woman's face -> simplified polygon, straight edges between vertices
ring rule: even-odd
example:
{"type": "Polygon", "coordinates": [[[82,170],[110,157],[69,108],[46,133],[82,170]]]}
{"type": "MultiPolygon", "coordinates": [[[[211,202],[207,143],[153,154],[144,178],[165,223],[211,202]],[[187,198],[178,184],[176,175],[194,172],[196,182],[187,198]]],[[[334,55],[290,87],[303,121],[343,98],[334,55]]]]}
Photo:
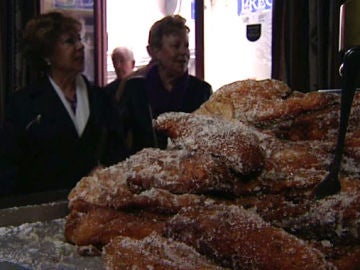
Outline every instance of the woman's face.
{"type": "Polygon", "coordinates": [[[152,56],[159,64],[160,68],[164,70],[168,75],[175,77],[179,77],[183,75],[187,70],[190,56],[189,45],[189,41],[188,34],[185,30],[174,34],[166,35],[162,37],[162,44],[161,48],[153,50],[152,56]]]}
{"type": "Polygon", "coordinates": [[[78,32],[69,32],[61,35],[56,43],[52,54],[49,58],[51,66],[52,71],[56,70],[56,71],[64,73],[75,74],[81,73],[84,69],[84,45],[81,40],[80,33],[78,32]]]}

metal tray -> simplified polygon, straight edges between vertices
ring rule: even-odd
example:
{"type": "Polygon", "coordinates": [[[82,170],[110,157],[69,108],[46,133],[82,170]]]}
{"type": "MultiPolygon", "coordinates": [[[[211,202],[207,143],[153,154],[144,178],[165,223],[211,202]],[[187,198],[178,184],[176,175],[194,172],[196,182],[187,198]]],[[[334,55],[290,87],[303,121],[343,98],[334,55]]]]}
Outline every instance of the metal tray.
{"type": "Polygon", "coordinates": [[[66,219],[66,215],[69,214],[67,196],[68,192],[50,192],[49,193],[33,194],[22,196],[14,196],[0,199],[0,269],[9,269],[14,270],[18,269],[37,270],[57,269],[66,270],[103,270],[104,268],[100,257],[88,257],[80,256],[77,251],[77,247],[67,242],[64,237],[64,230],[66,219]]]}

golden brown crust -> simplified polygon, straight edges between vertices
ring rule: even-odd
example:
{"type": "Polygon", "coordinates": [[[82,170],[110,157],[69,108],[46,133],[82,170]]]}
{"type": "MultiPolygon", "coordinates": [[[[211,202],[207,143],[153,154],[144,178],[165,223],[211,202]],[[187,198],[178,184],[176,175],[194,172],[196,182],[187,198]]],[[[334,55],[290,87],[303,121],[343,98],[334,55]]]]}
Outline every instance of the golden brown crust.
{"type": "Polygon", "coordinates": [[[337,246],[333,246],[333,244],[328,241],[323,241],[321,242],[313,242],[314,246],[315,247],[320,250],[325,254],[329,261],[333,263],[339,270],[358,270],[360,263],[360,245],[351,246],[341,245],[337,246]]]}
{"type": "Polygon", "coordinates": [[[74,201],[81,200],[85,201],[88,203],[100,206],[107,206],[116,209],[120,207],[133,197],[133,194],[128,189],[126,181],[126,169],[124,163],[119,163],[119,164],[96,171],[92,176],[83,177],[71,191],[68,196],[69,204],[69,208],[72,209],[74,201]]]}
{"type": "MultiPolygon", "coordinates": [[[[357,269],[359,231],[360,157],[360,93],[355,94],[345,146],[340,176],[342,193],[324,200],[314,202],[310,196],[313,189],[327,174],[336,144],[340,102],[339,95],[318,93],[303,93],[292,91],[285,83],[274,80],[247,80],[227,85],[220,89],[194,114],[178,113],[165,113],[155,121],[156,131],[165,132],[172,140],[167,150],[146,149],[115,165],[95,172],[92,176],[84,177],[69,195],[70,214],[67,221],[66,235],[69,240],[77,244],[101,247],[119,234],[132,237],[128,241],[135,241],[135,230],[139,230],[144,237],[155,231],[160,232],[167,218],[181,211],[171,224],[171,232],[177,235],[178,239],[194,246],[202,253],[231,268],[258,266],[262,269],[286,269],[332,269],[325,259],[342,269],[357,269]],[[313,249],[307,244],[309,240],[317,249],[313,249]],[[158,220],[158,224],[152,223],[151,216],[158,220]]],[[[129,251],[138,257],[138,252],[133,245],[129,251]]],[[[158,249],[145,250],[155,256],[158,249]]],[[[117,254],[107,253],[115,258],[117,254]]]]}
{"type": "Polygon", "coordinates": [[[237,206],[225,205],[210,205],[212,206],[201,208],[189,208],[183,209],[174,217],[167,222],[166,226],[165,235],[194,247],[199,252],[212,258],[221,265],[235,269],[297,269],[301,270],[312,269],[334,269],[331,264],[326,262],[324,255],[319,251],[306,244],[305,242],[282,230],[274,227],[267,223],[259,216],[253,212],[245,210],[237,206]]]}
{"type": "Polygon", "coordinates": [[[67,217],[65,229],[65,236],[66,240],[79,246],[93,245],[100,248],[109,242],[110,240],[119,235],[126,236],[137,239],[140,239],[150,234],[154,231],[161,233],[165,223],[164,223],[168,216],[156,214],[149,212],[131,212],[117,211],[110,208],[88,206],[87,212],[73,210],[67,217]]]}
{"type": "Polygon", "coordinates": [[[261,194],[263,195],[251,196],[246,196],[235,198],[230,204],[238,205],[246,209],[249,209],[254,211],[266,221],[277,227],[284,227],[284,223],[286,223],[289,219],[296,218],[302,215],[307,212],[313,203],[312,201],[306,198],[296,199],[290,197],[286,197],[281,194],[261,194]]]}
{"type": "Polygon", "coordinates": [[[237,81],[227,84],[218,89],[210,98],[209,101],[204,103],[195,113],[198,114],[203,114],[207,115],[220,116],[226,119],[237,119],[243,122],[254,122],[253,118],[257,109],[256,105],[258,104],[260,100],[270,101],[286,98],[292,91],[284,82],[273,80],[265,80],[259,81],[248,79],[250,80],[237,81]]]}
{"type": "Polygon", "coordinates": [[[302,215],[288,220],[287,224],[283,224],[283,227],[302,238],[306,239],[327,240],[331,240],[332,243],[350,244],[351,245],[358,244],[360,240],[360,226],[359,222],[360,214],[360,194],[352,192],[342,192],[328,197],[327,197],[312,204],[308,211],[302,215]]]}
{"type": "Polygon", "coordinates": [[[169,112],[160,115],[156,121],[155,125],[155,129],[160,132],[164,133],[172,139],[173,143],[180,147],[184,147],[193,151],[197,151],[206,152],[218,157],[225,161],[229,167],[239,174],[245,175],[261,171],[263,163],[263,153],[259,146],[259,142],[254,130],[240,123],[222,120],[216,117],[196,115],[194,114],[169,112]]]}
{"type": "Polygon", "coordinates": [[[260,144],[263,149],[265,154],[264,163],[264,167],[261,173],[257,177],[253,178],[246,182],[238,183],[234,188],[234,193],[238,196],[260,194],[285,194],[289,197],[294,196],[308,196],[308,192],[312,189],[325,177],[334,146],[324,142],[314,141],[297,142],[282,140],[272,137],[262,140],[260,144]]]}
{"type": "Polygon", "coordinates": [[[334,95],[313,92],[305,94],[291,90],[284,82],[272,79],[258,80],[250,80],[237,81],[223,86],[212,95],[208,102],[205,103],[194,113],[199,114],[214,115],[221,116],[226,119],[236,119],[247,124],[260,127],[270,126],[274,123],[277,123],[294,118],[305,112],[316,111],[334,103],[339,103],[339,99],[334,95]]]}
{"type": "Polygon", "coordinates": [[[116,210],[132,208],[139,209],[147,209],[161,213],[175,213],[182,207],[200,203],[207,198],[203,196],[190,193],[202,193],[212,191],[219,191],[223,192],[231,190],[234,177],[221,161],[208,155],[209,156],[188,153],[184,150],[164,151],[165,150],[147,148],[139,152],[123,162],[111,167],[100,170],[92,176],[84,177],[69,194],[69,205],[70,209],[75,208],[74,203],[78,201],[84,201],[90,204],[104,207],[108,207],[116,210]],[[201,156],[202,163],[199,161],[201,156]],[[178,195],[175,193],[184,193],[178,195]]]}
{"type": "Polygon", "coordinates": [[[127,179],[127,184],[132,192],[137,193],[154,188],[158,188],[163,189],[175,194],[193,193],[196,194],[206,194],[212,192],[231,193],[235,181],[239,181],[236,177],[221,159],[215,157],[207,153],[194,152],[190,152],[186,150],[173,150],[145,149],[140,152],[130,157],[127,162],[132,164],[132,172],[127,179]]]}
{"type": "Polygon", "coordinates": [[[152,234],[140,240],[120,236],[113,239],[109,244],[105,246],[103,253],[103,260],[106,267],[113,270],[138,269],[177,270],[218,270],[225,269],[212,263],[205,257],[196,252],[194,249],[182,243],[174,241],[175,240],[165,238],[153,232],[152,234]]]}

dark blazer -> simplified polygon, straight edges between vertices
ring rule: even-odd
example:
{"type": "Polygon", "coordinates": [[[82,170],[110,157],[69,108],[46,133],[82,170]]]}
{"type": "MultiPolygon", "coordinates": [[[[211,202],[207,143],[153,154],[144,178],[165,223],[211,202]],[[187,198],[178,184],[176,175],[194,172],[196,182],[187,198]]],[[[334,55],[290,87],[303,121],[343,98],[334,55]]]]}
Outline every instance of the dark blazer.
{"type": "Polygon", "coordinates": [[[108,124],[110,115],[108,104],[104,94],[98,88],[91,85],[87,81],[90,112],[89,118],[83,134],[79,137],[69,115],[47,77],[36,83],[16,92],[9,98],[1,135],[0,164],[0,194],[2,187],[6,187],[14,192],[23,193],[72,188],[78,181],[100,163],[110,164],[115,161],[108,157],[107,144],[108,124]]]}
{"type": "Polygon", "coordinates": [[[103,91],[112,99],[116,98],[115,97],[116,92],[119,86],[121,81],[117,78],[105,86],[103,87],[103,91]]]}
{"type": "MultiPolygon", "coordinates": [[[[155,133],[152,123],[152,114],[145,88],[146,79],[143,77],[130,78],[126,83],[125,88],[117,109],[124,129],[123,134],[127,134],[128,138],[128,149],[130,155],[146,147],[154,147],[165,148],[167,140],[161,134],[155,133]]],[[[199,108],[201,104],[208,100],[212,92],[212,88],[208,83],[193,76],[189,75],[188,88],[184,97],[182,107],[176,111],[178,111],[190,113],[199,108]]]]}

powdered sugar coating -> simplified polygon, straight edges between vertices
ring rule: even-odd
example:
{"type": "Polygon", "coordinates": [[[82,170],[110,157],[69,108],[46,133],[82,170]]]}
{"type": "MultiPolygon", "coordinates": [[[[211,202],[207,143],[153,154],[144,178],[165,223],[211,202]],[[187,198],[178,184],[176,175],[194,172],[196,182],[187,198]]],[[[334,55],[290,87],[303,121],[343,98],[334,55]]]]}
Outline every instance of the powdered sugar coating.
{"type": "Polygon", "coordinates": [[[116,270],[119,269],[147,269],[168,270],[172,269],[177,270],[220,270],[224,268],[213,264],[205,257],[196,252],[196,250],[189,246],[183,243],[175,241],[171,239],[165,238],[153,232],[151,235],[141,240],[137,240],[125,237],[116,237],[104,248],[103,255],[103,259],[108,269],[116,270]]]}
{"type": "Polygon", "coordinates": [[[261,126],[265,126],[274,122],[278,122],[295,117],[301,114],[312,110],[316,111],[339,101],[335,95],[313,92],[305,94],[300,92],[293,91],[284,82],[272,79],[258,80],[247,79],[249,80],[236,81],[223,86],[205,103],[194,113],[199,114],[208,114],[221,116],[226,119],[236,119],[251,125],[261,126]]]}
{"type": "Polygon", "coordinates": [[[232,191],[233,183],[237,180],[223,161],[207,153],[191,152],[184,149],[163,150],[157,149],[143,149],[142,151],[130,157],[127,161],[129,170],[127,172],[128,176],[127,181],[129,187],[132,191],[137,193],[152,188],[159,188],[167,190],[175,194],[189,193],[204,194],[211,192],[217,192],[228,193],[232,191]]]}
{"type": "MultiPolygon", "coordinates": [[[[19,226],[0,227],[0,261],[12,262],[31,270],[58,269],[68,270],[77,269],[95,269],[99,270],[104,269],[102,262],[100,258],[89,258],[80,256],[77,252],[77,247],[65,241],[64,236],[64,228],[65,220],[62,218],[44,222],[25,223],[19,226]]],[[[4,268],[8,270],[13,268],[4,268]]]]}
{"type": "Polygon", "coordinates": [[[169,112],[159,116],[156,121],[155,129],[168,135],[177,146],[183,147],[192,151],[201,151],[210,153],[226,161],[233,170],[244,175],[261,170],[263,162],[263,154],[258,145],[259,141],[253,130],[243,124],[224,120],[216,117],[176,112],[169,112]]]}
{"type": "Polygon", "coordinates": [[[100,206],[110,207],[116,209],[124,209],[128,207],[145,207],[152,208],[158,211],[176,211],[183,206],[199,202],[204,199],[200,196],[193,195],[190,193],[197,193],[201,194],[212,191],[230,192],[236,179],[228,170],[222,161],[205,154],[191,153],[184,149],[168,151],[150,148],[146,148],[128,158],[128,159],[116,165],[106,168],[97,172],[92,176],[84,177],[69,194],[69,205],[71,209],[74,201],[80,200],[100,206]],[[174,195],[177,193],[183,193],[183,195],[174,195]]]}
{"type": "MultiPolygon", "coordinates": [[[[188,191],[201,193],[209,191],[210,183],[215,183],[215,190],[220,187],[226,194],[235,195],[240,199],[233,203],[254,208],[260,214],[253,223],[252,217],[236,211],[233,218],[241,218],[256,226],[251,228],[257,232],[252,235],[245,222],[240,224],[246,229],[238,229],[250,238],[245,263],[249,263],[249,268],[265,259],[272,250],[285,249],[288,257],[293,256],[294,247],[282,239],[283,234],[289,236],[286,232],[279,233],[275,226],[285,227],[293,235],[287,239],[304,253],[294,261],[299,264],[308,259],[322,263],[330,268],[322,254],[309,248],[302,238],[317,241],[328,241],[330,247],[343,241],[351,247],[357,244],[348,239],[358,240],[358,209],[349,203],[324,203],[316,203],[309,199],[309,195],[315,185],[325,177],[335,148],[339,111],[339,95],[316,93],[299,93],[288,88],[284,83],[273,80],[258,81],[247,80],[228,85],[215,93],[195,114],[175,113],[167,113],[160,116],[154,123],[156,130],[167,133],[173,141],[166,151],[175,151],[168,154],[147,149],[114,166],[110,171],[103,171],[93,178],[82,179],[86,184],[79,184],[80,189],[74,192],[73,200],[81,199],[90,204],[94,203],[115,209],[129,210],[134,207],[148,209],[174,214],[185,207],[201,214],[205,211],[207,203],[206,196],[190,194],[174,194],[185,192],[188,182],[182,182],[181,174],[189,174],[188,168],[201,168],[194,165],[199,162],[197,154],[204,155],[204,165],[212,162],[208,155],[217,158],[225,163],[232,170],[247,177],[239,178],[231,191],[227,191],[231,181],[225,181],[225,186],[216,186],[219,182],[212,182],[212,175],[202,173],[196,188],[188,191]],[[257,196],[266,199],[267,205],[250,200],[257,196]],[[269,236],[269,243],[273,242],[275,246],[269,246],[265,236],[269,236]],[[181,159],[186,160],[186,157],[193,160],[181,164],[181,159]],[[178,150],[185,151],[182,155],[174,155],[178,150]],[[271,196],[282,196],[283,201],[271,196]],[[266,219],[269,223],[265,226],[262,219],[266,219]],[[169,170],[164,170],[164,165],[168,166],[169,170]],[[327,218],[320,223],[322,216],[327,218]]],[[[340,178],[343,190],[347,192],[346,199],[360,192],[357,183],[360,176],[359,155],[360,148],[358,126],[360,116],[359,95],[355,95],[354,107],[352,111],[340,178]]],[[[209,240],[218,231],[217,226],[225,226],[239,222],[227,218],[226,214],[216,214],[208,234],[206,230],[199,231],[198,237],[209,240]]],[[[237,251],[242,245],[230,241],[230,247],[237,251]]],[[[210,248],[203,253],[215,257],[210,248]]],[[[196,215],[194,226],[200,226],[196,215]]],[[[273,264],[279,254],[274,254],[273,264]]],[[[215,255],[221,257],[222,250],[215,255]]],[[[194,220],[188,219],[189,225],[194,220]]],[[[184,236],[189,232],[184,230],[184,236]]],[[[225,199],[226,203],[232,202],[225,199]]]]}
{"type": "Polygon", "coordinates": [[[255,213],[234,205],[211,205],[213,206],[198,208],[184,208],[173,218],[168,222],[165,233],[167,236],[192,246],[201,253],[205,253],[212,257],[215,261],[224,266],[234,269],[299,269],[303,270],[310,269],[336,269],[331,264],[326,262],[325,258],[322,253],[306,244],[305,242],[291,235],[280,229],[271,226],[255,213]]]}
{"type": "Polygon", "coordinates": [[[343,244],[358,244],[360,241],[360,193],[342,192],[341,193],[330,196],[313,204],[308,211],[301,216],[291,219],[283,226],[288,230],[304,238],[315,239],[328,239],[335,243],[337,242],[343,244]]]}

